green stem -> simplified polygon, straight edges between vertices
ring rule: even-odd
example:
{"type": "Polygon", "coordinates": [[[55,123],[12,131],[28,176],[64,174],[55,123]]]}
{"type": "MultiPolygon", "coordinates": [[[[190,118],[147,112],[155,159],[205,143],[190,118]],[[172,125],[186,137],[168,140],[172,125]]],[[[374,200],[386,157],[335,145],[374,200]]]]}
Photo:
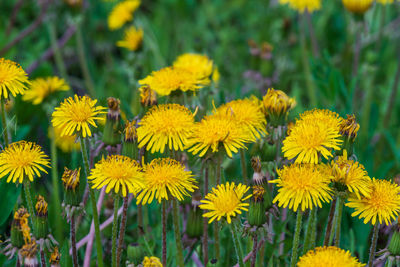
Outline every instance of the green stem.
{"type": "Polygon", "coordinates": [[[60,200],[58,172],[57,159],[57,151],[55,141],[55,137],[54,130],[55,129],[51,128],[52,134],[50,139],[51,157],[51,171],[53,196],[54,206],[56,225],[56,236],[57,240],[63,240],[62,222],[61,209],[60,200]]]}
{"type": "Polygon", "coordinates": [[[114,214],[112,232],[112,266],[115,267],[117,266],[117,254],[116,256],[117,248],[117,242],[118,222],[118,216],[119,202],[120,196],[117,194],[115,194],[114,197],[114,214]]]}
{"type": "Polygon", "coordinates": [[[167,266],[167,251],[166,232],[166,200],[162,200],[162,262],[163,266],[167,266]]]}
{"type": "Polygon", "coordinates": [[[73,266],[76,267],[80,266],[78,264],[77,250],[76,245],[75,223],[75,217],[72,213],[70,220],[70,235],[72,251],[73,266]]]}
{"type": "Polygon", "coordinates": [[[177,251],[177,266],[184,267],[183,247],[181,238],[179,217],[178,212],[179,214],[178,207],[178,203],[176,199],[174,199],[172,200],[173,208],[173,217],[174,231],[176,243],[177,251]]]}
{"type": "Polygon", "coordinates": [[[68,81],[68,78],[65,65],[62,54],[57,42],[57,36],[55,24],[55,21],[51,21],[48,25],[48,29],[50,37],[51,46],[54,52],[54,57],[57,68],[60,73],[60,76],[66,81],[68,81]]]}
{"type": "Polygon", "coordinates": [[[232,223],[228,225],[230,226],[233,239],[236,252],[238,260],[239,267],[243,267],[245,266],[243,262],[243,254],[238,236],[237,230],[235,226],[233,221],[232,223]]]}
{"type": "Polygon", "coordinates": [[[120,227],[118,240],[117,253],[117,267],[121,266],[120,265],[121,256],[123,243],[124,239],[125,232],[127,219],[128,203],[128,196],[127,196],[123,198],[123,210],[122,214],[120,227]]]}
{"type": "Polygon", "coordinates": [[[341,224],[341,220],[343,211],[343,201],[342,197],[338,196],[337,199],[337,213],[336,220],[335,225],[336,223],[335,232],[335,241],[334,243],[336,247],[339,247],[340,245],[341,224]]]}
{"type": "MultiPolygon", "coordinates": [[[[95,228],[95,238],[97,255],[98,267],[103,267],[103,254],[102,250],[100,233],[99,220],[98,216],[96,200],[95,195],[93,189],[89,186],[88,186],[91,202],[93,215],[93,219],[95,228]]],[[[80,142],[82,154],[86,175],[86,177],[88,177],[90,169],[88,158],[88,152],[85,140],[81,137],[80,138],[80,142]]]]}
{"type": "Polygon", "coordinates": [[[391,256],[389,256],[385,265],[385,267],[392,267],[394,262],[394,258],[391,256]]]}
{"type": "Polygon", "coordinates": [[[91,77],[86,58],[86,56],[81,28],[82,24],[83,23],[79,22],[77,23],[76,24],[76,36],[78,55],[79,61],[83,76],[85,84],[86,87],[90,95],[93,97],[95,96],[95,89],[93,81],[91,77]]]}
{"type": "Polygon", "coordinates": [[[297,213],[296,223],[295,228],[295,232],[294,236],[293,241],[292,253],[290,266],[293,267],[295,267],[297,262],[298,252],[299,242],[301,230],[302,218],[303,214],[301,210],[298,210],[297,213]]]}
{"type": "Polygon", "coordinates": [[[379,229],[380,225],[379,222],[376,222],[373,229],[373,234],[371,242],[369,258],[368,267],[373,267],[373,262],[375,258],[375,255],[378,238],[379,229]]]}
{"type": "Polygon", "coordinates": [[[244,149],[240,149],[240,157],[242,173],[242,177],[245,184],[248,184],[247,170],[246,167],[246,159],[244,151],[244,149]]]}
{"type": "Polygon", "coordinates": [[[302,57],[302,61],[306,82],[308,97],[310,101],[310,106],[312,107],[316,107],[317,102],[315,88],[312,79],[312,75],[310,66],[308,58],[308,53],[306,45],[305,34],[305,28],[307,27],[306,22],[304,17],[302,16],[301,20],[303,21],[302,25],[300,25],[300,38],[302,57]]]}
{"type": "Polygon", "coordinates": [[[332,226],[333,226],[334,217],[336,206],[336,199],[333,199],[332,203],[331,204],[330,211],[328,217],[328,221],[326,229],[324,241],[323,246],[329,246],[330,243],[329,242],[331,234],[331,232],[333,228],[332,226]]]}
{"type": "MultiPolygon", "coordinates": [[[[214,232],[215,250],[215,258],[218,260],[220,260],[220,248],[219,229],[219,222],[215,220],[213,228],[214,232]]],[[[217,163],[216,164],[216,171],[215,180],[216,184],[214,185],[215,187],[219,185],[221,182],[221,173],[222,169],[221,166],[222,162],[222,158],[221,156],[217,154],[216,159],[217,163]]],[[[212,167],[211,165],[210,163],[210,167],[212,167]]]]}
{"type": "MultiPolygon", "coordinates": [[[[202,240],[203,258],[203,262],[205,266],[207,265],[208,261],[208,219],[205,217],[203,217],[203,236],[202,240]]],[[[207,162],[206,160],[203,164],[204,172],[204,190],[203,194],[206,195],[208,194],[209,171],[209,167],[207,162]]]]}
{"type": "Polygon", "coordinates": [[[32,224],[33,227],[35,225],[33,224],[35,215],[34,210],[31,194],[30,189],[30,182],[25,179],[27,179],[25,176],[24,180],[25,180],[23,184],[24,188],[24,191],[27,204],[32,224]]]}
{"type": "Polygon", "coordinates": [[[305,238],[303,250],[303,254],[304,254],[311,249],[312,249],[312,238],[313,228],[315,225],[316,218],[316,214],[317,208],[316,207],[312,207],[314,208],[310,211],[309,216],[308,222],[305,235],[305,238]]]}
{"type": "Polygon", "coordinates": [[[5,102],[4,98],[2,96],[1,101],[1,117],[3,129],[4,142],[5,146],[8,146],[9,142],[9,137],[7,123],[6,119],[5,102]]]}
{"type": "Polygon", "coordinates": [[[140,204],[138,204],[137,207],[137,217],[138,231],[138,235],[141,236],[144,230],[143,227],[143,206],[140,204]]]}

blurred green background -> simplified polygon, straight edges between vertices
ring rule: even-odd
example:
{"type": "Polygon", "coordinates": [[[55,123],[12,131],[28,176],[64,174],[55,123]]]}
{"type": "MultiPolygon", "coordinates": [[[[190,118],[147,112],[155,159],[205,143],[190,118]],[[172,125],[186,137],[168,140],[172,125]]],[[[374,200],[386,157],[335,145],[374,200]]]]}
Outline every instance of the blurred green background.
{"type": "MultiPolygon", "coordinates": [[[[207,100],[214,99],[217,104],[254,94],[261,98],[269,87],[282,90],[292,97],[296,97],[297,106],[290,114],[291,120],[304,110],[315,108],[326,108],[337,111],[340,115],[355,114],[361,127],[356,142],[355,150],[359,160],[365,166],[371,177],[393,179],[400,171],[400,101],[397,93],[400,61],[400,3],[384,6],[376,4],[362,18],[354,16],[343,8],[341,1],[322,1],[322,9],[313,13],[310,17],[319,51],[319,56],[313,55],[310,37],[310,24],[305,23],[307,18],[286,6],[272,0],[208,0],[178,0],[144,1],[136,12],[132,23],[144,30],[143,49],[134,53],[116,47],[115,42],[122,38],[123,30],[110,31],[107,26],[107,16],[117,1],[92,1],[83,3],[83,7],[72,7],[62,1],[52,1],[43,15],[39,1],[8,0],[0,2],[0,56],[17,61],[30,74],[30,78],[53,75],[65,77],[75,93],[82,94],[89,93],[92,86],[96,97],[104,106],[108,96],[120,98],[122,109],[130,119],[139,113],[138,80],[156,70],[171,64],[178,55],[189,52],[203,53],[209,56],[218,67],[221,76],[218,87],[213,89],[207,100]],[[273,47],[271,59],[263,61],[252,56],[248,44],[249,39],[261,46],[265,41],[273,47]],[[56,42],[70,36],[59,52],[63,59],[52,57],[38,61],[56,42]],[[41,16],[44,20],[21,40],[6,51],[2,49],[41,16]],[[250,70],[261,71],[269,83],[261,85],[244,74],[250,70]],[[352,75],[354,64],[355,48],[358,43],[360,48],[358,75],[352,75]],[[314,87],[314,100],[309,97],[308,90],[310,81],[314,87]],[[305,33],[306,45],[304,51],[301,44],[301,32],[305,33]],[[13,11],[16,5],[21,6],[13,19],[13,11]],[[88,66],[87,70],[82,68],[82,61],[88,66]]],[[[52,107],[60,101],[55,99],[45,105],[36,106],[22,101],[18,96],[8,117],[16,125],[12,140],[26,139],[40,143],[49,154],[49,143],[47,132],[52,107]]],[[[342,247],[350,249],[365,262],[367,255],[369,226],[350,216],[350,210],[345,207],[342,242],[342,247]]],[[[240,177],[239,157],[224,162],[225,177],[240,177]]],[[[69,156],[60,152],[58,165],[60,173],[65,165],[78,166],[80,159],[79,152],[69,156]]],[[[36,186],[39,193],[51,192],[50,176],[45,176],[36,186]]],[[[324,232],[328,206],[320,212],[319,234],[324,232]]],[[[2,207],[6,207],[13,198],[2,195],[2,207]]],[[[5,219],[10,215],[5,213],[2,226],[3,236],[7,234],[5,219]]],[[[273,250],[267,248],[266,257],[276,265],[275,259],[267,254],[273,250]]],[[[380,247],[386,246],[385,240],[380,240],[380,247]]],[[[159,224],[159,219],[150,217],[155,223],[159,224]]],[[[207,108],[211,103],[199,103],[207,108]]],[[[228,232],[223,238],[230,238],[228,232]]],[[[159,209],[154,204],[151,209],[159,209]]]]}

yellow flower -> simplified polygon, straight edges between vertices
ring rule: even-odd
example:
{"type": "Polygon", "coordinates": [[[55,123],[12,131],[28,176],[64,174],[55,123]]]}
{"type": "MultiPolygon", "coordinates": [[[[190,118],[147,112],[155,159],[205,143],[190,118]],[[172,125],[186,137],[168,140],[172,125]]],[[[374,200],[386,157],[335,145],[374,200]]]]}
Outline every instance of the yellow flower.
{"type": "Polygon", "coordinates": [[[180,55],[174,62],[173,65],[174,68],[181,68],[195,74],[198,79],[208,79],[212,76],[214,67],[213,65],[213,61],[209,59],[206,55],[197,54],[193,53],[188,53],[180,55]]]}
{"type": "Polygon", "coordinates": [[[143,30],[141,29],[136,29],[136,27],[132,26],[128,28],[127,28],[124,33],[124,39],[117,42],[117,46],[120,47],[126,48],[131,51],[134,51],[140,48],[143,38],[143,30]]]}
{"type": "Polygon", "coordinates": [[[205,196],[205,199],[200,201],[202,204],[198,206],[204,210],[208,210],[208,212],[204,213],[202,217],[210,218],[208,223],[212,223],[216,219],[218,222],[222,217],[226,217],[228,223],[230,224],[232,220],[236,215],[248,210],[249,203],[244,203],[245,200],[249,199],[252,195],[250,194],[245,196],[246,192],[251,188],[247,186],[242,184],[235,185],[235,183],[228,183],[217,185],[217,187],[212,189],[212,191],[205,196]]]}
{"type": "Polygon", "coordinates": [[[377,0],[377,3],[384,5],[391,4],[395,1],[393,0],[377,0]]]}
{"type": "Polygon", "coordinates": [[[21,66],[13,61],[2,58],[0,58],[0,98],[8,99],[10,93],[15,97],[18,93],[23,95],[26,89],[26,85],[29,84],[28,77],[27,73],[23,70],[21,66]]]}
{"type": "Polygon", "coordinates": [[[66,99],[61,103],[59,107],[56,107],[52,115],[52,123],[54,128],[61,128],[61,137],[66,135],[71,136],[75,134],[81,135],[85,138],[87,136],[91,136],[91,131],[89,125],[97,127],[95,121],[98,120],[100,121],[105,119],[101,115],[106,113],[104,110],[107,108],[100,106],[96,106],[97,100],[93,100],[87,96],[80,96],[74,95],[74,98],[70,97],[66,99]]]}
{"type": "Polygon", "coordinates": [[[355,115],[347,115],[347,119],[341,121],[340,126],[340,134],[344,136],[349,138],[354,139],[357,137],[357,133],[360,127],[360,126],[356,121],[355,115]]]}
{"type": "Polygon", "coordinates": [[[178,104],[165,104],[161,105],[155,106],[150,109],[138,124],[137,132],[139,148],[146,146],[146,150],[151,150],[151,153],[158,152],[164,153],[166,145],[168,145],[169,150],[179,150],[183,151],[188,139],[192,133],[194,125],[194,115],[190,110],[183,106],[178,104]]]}
{"type": "Polygon", "coordinates": [[[285,166],[281,169],[276,170],[279,178],[268,182],[272,183],[276,183],[278,188],[278,193],[272,202],[274,203],[278,202],[278,206],[286,208],[287,206],[294,211],[297,211],[298,207],[301,206],[301,210],[311,209],[316,206],[322,207],[322,202],[328,202],[332,199],[331,195],[332,191],[329,187],[330,177],[320,170],[316,165],[310,164],[293,164],[289,166],[285,166]]]}
{"type": "Polygon", "coordinates": [[[250,133],[250,135],[254,137],[254,139],[259,138],[267,133],[266,130],[266,120],[261,110],[260,102],[257,98],[253,96],[252,98],[241,99],[232,101],[226,104],[222,105],[216,110],[216,114],[221,114],[223,115],[230,114],[232,118],[238,122],[241,126],[247,128],[250,133]]]}
{"type": "Polygon", "coordinates": [[[66,80],[53,76],[55,77],[39,78],[31,81],[30,88],[25,93],[23,97],[23,101],[31,101],[35,105],[42,103],[45,98],[51,94],[58,91],[66,91],[70,90],[69,85],[64,81],[66,80]]]}
{"type": "Polygon", "coordinates": [[[55,138],[55,145],[65,153],[69,153],[73,151],[79,151],[80,149],[80,144],[77,140],[77,136],[76,134],[72,135],[67,135],[61,136],[62,131],[63,129],[59,127],[55,128],[53,127],[49,127],[48,132],[49,137],[51,138],[55,138]]]}
{"type": "Polygon", "coordinates": [[[269,117],[276,117],[285,116],[286,118],[287,113],[296,105],[296,101],[292,98],[288,97],[287,94],[280,90],[276,90],[272,88],[269,88],[266,94],[263,98],[262,104],[262,108],[265,115],[269,117]]]}
{"type": "Polygon", "coordinates": [[[347,158],[347,151],[344,149],[343,156],[339,156],[337,160],[331,162],[330,166],[332,173],[332,181],[345,185],[350,193],[354,193],[360,199],[360,194],[368,197],[371,191],[370,184],[371,180],[364,168],[364,166],[358,162],[351,160],[347,158]]]}
{"type": "Polygon", "coordinates": [[[332,246],[327,247],[318,247],[313,250],[308,251],[307,253],[300,258],[297,264],[298,267],[313,267],[317,266],[334,267],[361,267],[366,265],[361,263],[360,263],[357,258],[351,256],[351,252],[332,246]]]}
{"type": "Polygon", "coordinates": [[[205,86],[209,84],[209,80],[207,79],[197,77],[197,75],[184,69],[180,68],[167,67],[153,72],[145,78],[139,81],[140,86],[146,86],[153,90],[158,94],[162,96],[168,95],[172,92],[176,90],[180,90],[184,92],[189,91],[196,91],[205,86]]]}
{"type": "Polygon", "coordinates": [[[143,261],[142,263],[143,267],[163,267],[163,266],[159,258],[153,256],[149,257],[145,256],[143,261]]]}
{"type": "Polygon", "coordinates": [[[7,184],[11,181],[14,183],[23,183],[27,177],[32,183],[34,176],[41,177],[41,172],[47,173],[44,167],[50,168],[50,162],[47,156],[41,149],[41,147],[33,142],[20,141],[8,145],[5,149],[1,151],[0,156],[0,179],[7,176],[7,184]]]}
{"type": "Polygon", "coordinates": [[[200,122],[195,124],[191,138],[188,139],[188,151],[193,153],[195,155],[199,153],[199,157],[203,157],[210,148],[213,153],[218,151],[223,147],[229,157],[232,157],[232,152],[237,154],[238,149],[245,148],[245,144],[254,140],[245,126],[241,125],[237,121],[232,119],[233,114],[228,114],[216,114],[205,116],[200,122]]]}
{"type": "Polygon", "coordinates": [[[364,223],[366,224],[370,221],[374,226],[378,218],[379,223],[385,222],[386,225],[389,225],[391,221],[396,219],[399,214],[400,210],[400,187],[395,184],[385,180],[378,180],[373,178],[371,185],[371,192],[369,196],[364,196],[360,199],[355,196],[349,197],[348,202],[346,206],[356,209],[352,214],[352,216],[359,216],[360,219],[364,218],[364,223]]]}
{"type": "Polygon", "coordinates": [[[185,196],[190,196],[189,192],[194,192],[194,189],[198,188],[195,184],[196,182],[191,171],[185,170],[185,166],[173,159],[167,158],[160,158],[152,160],[152,162],[144,166],[144,187],[137,197],[137,204],[141,203],[142,204],[151,203],[155,197],[160,204],[162,199],[168,200],[171,196],[181,201],[185,196]]]}
{"type": "Polygon", "coordinates": [[[283,4],[289,4],[289,5],[291,8],[296,10],[301,13],[305,12],[306,10],[311,13],[312,12],[320,9],[321,7],[321,0],[280,0],[280,3],[283,4]]]}
{"type": "Polygon", "coordinates": [[[117,4],[110,13],[108,17],[108,26],[110,30],[116,30],[121,28],[126,23],[132,20],[133,18],[133,14],[140,4],[140,0],[126,0],[117,4]]]}
{"type": "Polygon", "coordinates": [[[297,157],[295,163],[309,163],[318,164],[318,156],[321,155],[327,159],[332,156],[331,149],[340,149],[340,145],[343,141],[340,139],[339,126],[341,120],[336,113],[326,110],[320,110],[316,109],[311,111],[308,111],[300,115],[300,119],[296,121],[295,125],[291,129],[289,134],[283,142],[282,150],[286,158],[291,159],[297,157]]]}
{"type": "Polygon", "coordinates": [[[135,194],[144,187],[143,180],[143,176],[142,169],[136,161],[128,157],[119,155],[113,155],[106,158],[95,164],[95,167],[91,170],[91,174],[88,178],[92,184],[92,188],[96,188],[98,189],[107,186],[106,193],[109,193],[112,188],[117,195],[121,191],[123,197],[127,196],[127,192],[135,194]]]}
{"type": "Polygon", "coordinates": [[[342,0],[343,4],[348,11],[358,14],[362,14],[366,12],[372,5],[373,4],[373,0],[342,0]]]}

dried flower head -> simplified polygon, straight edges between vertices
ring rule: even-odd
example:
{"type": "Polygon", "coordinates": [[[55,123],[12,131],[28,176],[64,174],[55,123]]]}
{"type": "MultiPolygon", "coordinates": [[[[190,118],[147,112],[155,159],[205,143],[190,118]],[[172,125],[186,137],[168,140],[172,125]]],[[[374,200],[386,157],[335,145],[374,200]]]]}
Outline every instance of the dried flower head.
{"type": "Polygon", "coordinates": [[[157,105],[157,95],[155,91],[149,88],[151,87],[147,86],[141,86],[139,89],[140,93],[140,97],[141,105],[145,107],[150,107],[156,105],[157,105]]]}
{"type": "Polygon", "coordinates": [[[347,119],[341,121],[340,126],[339,124],[340,129],[340,133],[341,135],[349,138],[354,139],[357,137],[357,133],[360,127],[360,126],[356,121],[355,115],[347,115],[347,119]]]}
{"type": "Polygon", "coordinates": [[[61,257],[61,253],[60,255],[59,250],[57,246],[56,246],[52,252],[50,256],[49,263],[50,261],[50,264],[54,265],[58,265],[60,261],[61,257]]]}
{"type": "Polygon", "coordinates": [[[265,193],[265,188],[261,185],[255,185],[252,187],[253,191],[253,197],[255,202],[258,202],[263,201],[263,196],[265,193]]]}
{"type": "Polygon", "coordinates": [[[37,201],[35,207],[37,216],[40,217],[47,217],[48,213],[48,204],[45,200],[43,196],[39,195],[37,197],[37,201]]]}
{"type": "Polygon", "coordinates": [[[41,172],[48,173],[44,168],[50,168],[50,162],[46,154],[45,155],[40,146],[32,142],[19,141],[9,145],[3,150],[0,153],[0,179],[7,176],[7,184],[11,181],[14,183],[23,183],[27,179],[32,182],[33,182],[34,177],[41,177],[41,172]]]}
{"type": "Polygon", "coordinates": [[[14,97],[18,94],[24,94],[27,87],[29,83],[27,74],[18,63],[0,57],[0,99],[8,99],[11,93],[14,97]]]}
{"type": "Polygon", "coordinates": [[[125,142],[133,142],[137,137],[136,121],[134,120],[130,121],[126,121],[125,123],[124,136],[125,142]]]}

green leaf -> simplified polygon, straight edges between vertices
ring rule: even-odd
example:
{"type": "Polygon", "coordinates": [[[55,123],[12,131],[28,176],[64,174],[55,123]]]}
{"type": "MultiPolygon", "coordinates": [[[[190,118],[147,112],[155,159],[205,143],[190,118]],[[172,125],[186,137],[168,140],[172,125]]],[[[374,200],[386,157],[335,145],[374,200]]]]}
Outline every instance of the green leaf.
{"type": "Polygon", "coordinates": [[[6,222],[13,210],[13,208],[20,194],[21,188],[21,186],[17,187],[15,184],[11,183],[6,183],[5,179],[3,179],[0,183],[0,208],[1,212],[0,215],[0,226],[1,226],[6,222]]]}

